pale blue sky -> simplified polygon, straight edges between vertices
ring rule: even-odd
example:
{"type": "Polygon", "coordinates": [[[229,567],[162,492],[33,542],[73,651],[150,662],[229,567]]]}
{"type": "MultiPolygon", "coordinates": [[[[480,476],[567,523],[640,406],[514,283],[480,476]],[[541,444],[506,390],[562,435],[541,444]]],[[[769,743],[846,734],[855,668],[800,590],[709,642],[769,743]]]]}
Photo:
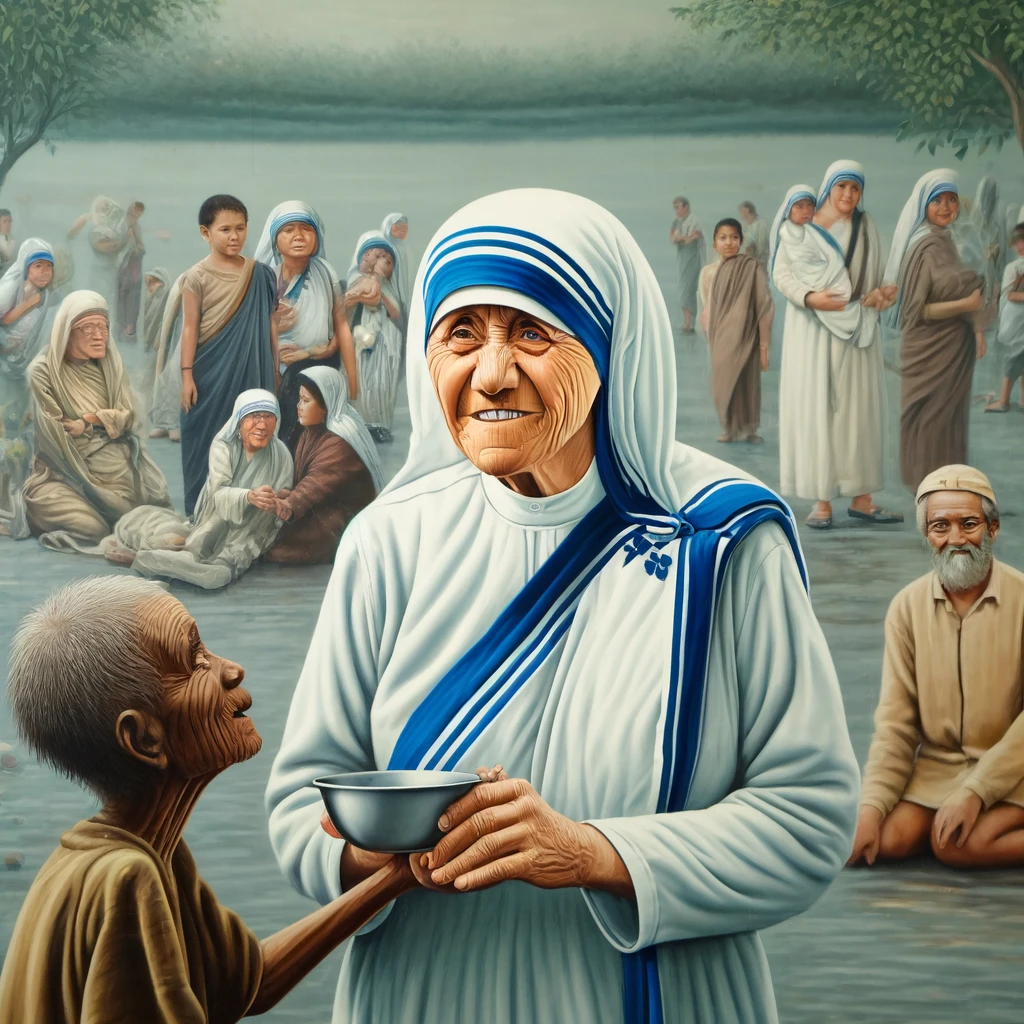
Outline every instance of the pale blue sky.
{"type": "Polygon", "coordinates": [[[323,45],[350,45],[360,48],[384,49],[390,36],[403,43],[418,42],[429,45],[454,41],[486,47],[556,47],[563,51],[567,41],[575,40],[582,49],[622,48],[637,43],[664,41],[665,32],[682,32],[667,9],[685,0],[389,0],[385,2],[342,0],[222,0],[222,32],[230,25],[233,33],[264,35],[269,32],[285,43],[312,39],[323,45]]]}

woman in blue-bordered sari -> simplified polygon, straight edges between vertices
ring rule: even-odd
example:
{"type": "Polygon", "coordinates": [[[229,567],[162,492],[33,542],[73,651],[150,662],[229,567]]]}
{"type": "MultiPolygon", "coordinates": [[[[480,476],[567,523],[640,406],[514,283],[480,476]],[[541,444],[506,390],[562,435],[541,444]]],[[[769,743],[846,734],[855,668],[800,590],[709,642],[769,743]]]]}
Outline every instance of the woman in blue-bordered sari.
{"type": "Polygon", "coordinates": [[[429,246],[414,287],[408,355],[412,442],[408,461],[391,486],[346,529],[268,787],[271,839],[282,870],[299,891],[324,903],[381,861],[324,832],[314,778],[336,772],[389,767],[463,769],[501,762],[511,779],[480,785],[469,798],[491,806],[468,821],[488,836],[452,860],[467,807],[452,808],[449,835],[417,871],[425,884],[370,922],[346,949],[333,1020],[386,1024],[595,1021],[764,1023],[777,1019],[767,961],[756,932],[801,912],[824,892],[850,851],[859,778],[830,655],[810,605],[792,514],[777,496],[734,468],[675,441],[676,391],[672,328],[652,270],[627,230],[606,211],[580,196],[524,189],[480,199],[450,218],[429,246]],[[528,473],[517,473],[517,446],[478,443],[487,431],[465,418],[498,423],[528,406],[551,420],[525,426],[524,452],[549,428],[553,457],[539,447],[528,473]],[[461,391],[450,388],[453,364],[465,377],[461,391]]]}

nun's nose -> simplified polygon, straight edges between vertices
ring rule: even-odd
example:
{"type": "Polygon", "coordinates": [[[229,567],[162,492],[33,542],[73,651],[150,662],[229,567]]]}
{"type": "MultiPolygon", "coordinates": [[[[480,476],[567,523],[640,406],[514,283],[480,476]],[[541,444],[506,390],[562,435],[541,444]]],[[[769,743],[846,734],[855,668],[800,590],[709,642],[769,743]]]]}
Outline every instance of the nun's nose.
{"type": "Polygon", "coordinates": [[[514,358],[512,347],[506,342],[489,341],[480,348],[477,366],[472,377],[471,385],[475,390],[492,397],[503,391],[513,389],[519,385],[519,373],[514,358]]]}

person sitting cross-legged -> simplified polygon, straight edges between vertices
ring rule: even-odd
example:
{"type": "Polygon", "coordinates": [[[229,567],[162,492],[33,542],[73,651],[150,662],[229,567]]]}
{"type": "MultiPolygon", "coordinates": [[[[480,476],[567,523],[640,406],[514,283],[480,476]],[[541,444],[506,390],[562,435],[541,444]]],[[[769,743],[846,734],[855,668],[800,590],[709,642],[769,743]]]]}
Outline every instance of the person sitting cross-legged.
{"type": "Polygon", "coordinates": [[[849,863],[901,860],[930,852],[948,866],[985,868],[1024,864],[1024,715],[1022,711],[1022,635],[1024,631],[1024,574],[993,558],[992,549],[999,530],[999,513],[992,487],[984,473],[964,465],[949,465],[926,476],[917,493],[918,526],[931,548],[933,571],[910,584],[893,599],[886,620],[882,687],[864,779],[856,835],[849,863]]]}

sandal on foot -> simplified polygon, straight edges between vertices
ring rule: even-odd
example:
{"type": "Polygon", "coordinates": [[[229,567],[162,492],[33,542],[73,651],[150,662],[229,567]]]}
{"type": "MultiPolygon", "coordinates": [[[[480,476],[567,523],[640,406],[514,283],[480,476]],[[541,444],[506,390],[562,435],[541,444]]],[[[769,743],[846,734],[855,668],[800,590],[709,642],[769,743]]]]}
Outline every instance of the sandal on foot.
{"type": "Polygon", "coordinates": [[[904,515],[897,513],[892,513],[874,505],[870,512],[863,512],[852,507],[848,509],[848,516],[855,519],[863,520],[875,523],[886,524],[900,523],[904,522],[904,515]]]}
{"type": "Polygon", "coordinates": [[[833,524],[833,519],[831,515],[824,517],[812,516],[807,517],[804,521],[805,525],[812,529],[822,530],[831,528],[833,524]]]}

